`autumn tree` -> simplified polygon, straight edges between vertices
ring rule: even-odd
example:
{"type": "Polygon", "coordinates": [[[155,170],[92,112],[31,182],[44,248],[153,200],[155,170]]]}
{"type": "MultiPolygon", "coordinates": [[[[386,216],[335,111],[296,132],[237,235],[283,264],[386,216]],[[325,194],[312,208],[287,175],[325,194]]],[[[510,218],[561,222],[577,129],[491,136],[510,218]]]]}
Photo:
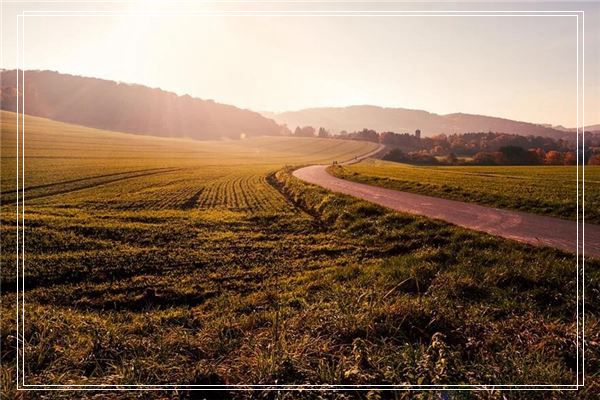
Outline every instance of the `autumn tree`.
{"type": "Polygon", "coordinates": [[[588,164],[591,165],[600,165],[600,155],[594,155],[589,159],[588,164]]]}
{"type": "Polygon", "coordinates": [[[577,157],[576,153],[572,151],[567,151],[569,152],[564,153],[563,159],[563,163],[566,165],[576,165],[577,163],[577,157]]]}
{"type": "Polygon", "coordinates": [[[563,157],[561,153],[557,151],[553,150],[552,150],[548,152],[547,151],[545,158],[545,164],[550,165],[562,165],[563,163],[563,157]]]}

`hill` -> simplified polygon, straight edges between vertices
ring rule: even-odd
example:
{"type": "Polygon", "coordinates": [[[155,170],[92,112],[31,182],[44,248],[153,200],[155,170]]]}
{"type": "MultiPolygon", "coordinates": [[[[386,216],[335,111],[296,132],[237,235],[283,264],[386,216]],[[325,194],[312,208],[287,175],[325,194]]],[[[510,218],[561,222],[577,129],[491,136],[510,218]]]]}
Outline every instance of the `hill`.
{"type": "MultiPolygon", "coordinates": [[[[164,90],[100,79],[77,76],[48,71],[25,71],[25,109],[27,114],[95,128],[165,137],[185,137],[202,140],[227,138],[238,139],[243,133],[247,136],[272,135],[280,135],[281,128],[273,121],[255,112],[207,100],[193,98],[188,95],[180,96],[164,90]]],[[[9,111],[16,111],[17,105],[16,70],[5,70],[1,72],[1,109],[9,111]]]]}
{"type": "Polygon", "coordinates": [[[585,127],[586,131],[600,132],[600,124],[596,124],[594,125],[590,125],[585,127]]]}
{"type": "Polygon", "coordinates": [[[313,108],[270,115],[279,123],[285,123],[292,129],[296,126],[303,126],[308,125],[317,127],[322,126],[336,132],[343,131],[354,131],[366,128],[373,129],[377,131],[410,132],[420,129],[423,135],[428,136],[442,133],[489,132],[487,131],[524,135],[544,136],[557,139],[561,138],[565,139],[572,137],[570,133],[537,124],[487,116],[459,113],[443,115],[436,114],[421,110],[415,110],[399,108],[385,108],[367,105],[358,106],[321,108],[313,108]]]}
{"type": "MultiPolygon", "coordinates": [[[[92,187],[90,182],[111,181],[120,174],[145,171],[189,170],[194,173],[208,174],[210,179],[195,179],[201,181],[228,177],[239,172],[248,173],[254,165],[263,174],[288,164],[329,163],[334,160],[347,160],[376,149],[377,145],[372,143],[331,139],[283,137],[251,137],[244,140],[229,140],[201,141],[179,138],[164,138],[95,129],[27,115],[25,119],[25,169],[26,197],[33,198],[54,190],[63,193],[65,183],[69,190],[92,187]]],[[[15,189],[17,134],[15,113],[2,111],[0,115],[1,123],[1,150],[2,166],[1,187],[3,205],[9,204],[13,198],[15,189]]],[[[148,195],[140,192],[141,200],[148,195]]]]}
{"type": "MultiPolygon", "coordinates": [[[[567,128],[561,125],[555,125],[555,126],[548,124],[543,125],[551,128],[566,132],[576,132],[578,128],[567,128]]],[[[600,124],[595,124],[593,125],[589,125],[585,126],[585,131],[587,132],[591,132],[595,133],[600,132],[600,124]]]]}

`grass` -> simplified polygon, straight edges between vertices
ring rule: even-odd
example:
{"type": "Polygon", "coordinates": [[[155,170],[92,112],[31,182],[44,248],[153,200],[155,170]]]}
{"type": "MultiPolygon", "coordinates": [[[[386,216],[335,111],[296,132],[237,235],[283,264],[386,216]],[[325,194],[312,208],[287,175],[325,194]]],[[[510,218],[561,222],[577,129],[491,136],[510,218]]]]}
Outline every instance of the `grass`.
{"type": "MultiPolygon", "coordinates": [[[[112,158],[72,157],[77,152],[57,150],[52,159],[39,159],[26,169],[26,182],[39,187],[26,190],[25,237],[25,374],[28,384],[304,384],[493,384],[572,383],[575,379],[575,257],[557,250],[536,248],[396,212],[307,185],[292,177],[285,163],[304,164],[347,157],[369,151],[360,143],[316,139],[262,138],[254,142],[181,142],[125,135],[123,145],[139,157],[127,161],[117,151],[112,158]],[[167,150],[145,153],[140,146],[157,140],[167,148],[196,152],[177,161],[169,158],[167,150]]],[[[15,255],[6,250],[2,254],[1,375],[2,398],[18,397],[16,390],[15,255]]],[[[582,398],[595,398],[600,360],[598,303],[591,300],[600,292],[600,263],[590,260],[587,264],[586,368],[590,385],[577,394],[582,398]]],[[[202,398],[251,398],[250,392],[183,392],[102,393],[103,398],[202,398]]],[[[14,249],[16,238],[10,181],[6,179],[1,217],[2,249],[14,249]]],[[[280,392],[282,398],[367,397],[367,393],[280,392]]],[[[59,149],[61,125],[32,118],[29,127],[56,133],[59,149]]],[[[463,398],[517,398],[512,393],[461,392],[463,398]]],[[[576,398],[575,392],[531,392],[529,398],[576,398]]],[[[397,394],[406,398],[430,398],[429,391],[397,394]]],[[[94,141],[119,143],[97,131],[94,141]]],[[[89,397],[97,392],[68,393],[68,397],[89,397]]],[[[368,394],[371,398],[390,397],[390,392],[368,394]]],[[[75,139],[78,127],[65,126],[75,139]]],[[[59,398],[59,392],[46,392],[47,398],[59,398]]],[[[36,144],[31,142],[28,154],[35,154],[36,144]]],[[[267,398],[278,394],[253,393],[267,398]]]]}
{"type": "MultiPolygon", "coordinates": [[[[196,172],[203,181],[206,176],[211,179],[237,173],[250,167],[260,171],[260,175],[276,170],[287,164],[292,165],[311,163],[329,163],[334,160],[352,159],[355,155],[368,152],[376,148],[377,144],[328,139],[277,137],[262,137],[236,141],[197,141],[181,139],[169,139],[111,132],[65,124],[41,118],[27,117],[25,123],[25,168],[26,196],[36,197],[41,194],[53,194],[58,186],[71,190],[76,190],[92,185],[98,186],[129,174],[153,174],[173,171],[196,172]],[[200,167],[203,171],[197,172],[200,167]]],[[[17,142],[15,113],[1,112],[3,170],[1,184],[3,197],[16,190],[17,142]]],[[[170,182],[170,178],[160,180],[170,182]]]]}
{"type": "MultiPolygon", "coordinates": [[[[408,192],[517,210],[575,220],[577,213],[577,168],[573,166],[463,166],[449,167],[417,166],[378,160],[369,159],[355,165],[330,167],[329,171],[338,177],[362,183],[371,184],[408,192]]],[[[600,223],[600,168],[596,166],[585,166],[585,212],[586,222],[600,223]]]]}

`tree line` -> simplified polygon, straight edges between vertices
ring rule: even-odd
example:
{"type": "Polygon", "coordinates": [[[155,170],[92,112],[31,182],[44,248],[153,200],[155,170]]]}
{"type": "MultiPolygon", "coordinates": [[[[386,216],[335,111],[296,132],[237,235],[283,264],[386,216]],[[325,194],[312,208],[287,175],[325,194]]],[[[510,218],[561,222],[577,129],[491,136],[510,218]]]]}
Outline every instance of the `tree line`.
{"type": "Polygon", "coordinates": [[[410,152],[406,153],[398,148],[393,149],[384,156],[385,160],[414,164],[429,165],[577,165],[577,156],[575,151],[567,151],[563,152],[552,150],[546,152],[540,148],[527,150],[517,146],[505,146],[494,152],[478,152],[473,157],[467,158],[459,158],[456,154],[451,153],[444,157],[437,157],[421,152],[410,152]]]}
{"type": "MultiPolygon", "coordinates": [[[[448,135],[442,134],[421,138],[418,131],[414,134],[406,133],[384,132],[379,133],[371,129],[349,132],[343,131],[333,137],[325,128],[316,129],[310,126],[296,127],[293,135],[309,137],[332,137],[341,139],[369,141],[386,145],[390,150],[385,158],[390,160],[417,164],[486,165],[577,165],[576,137],[573,133],[573,141],[539,136],[510,134],[493,132],[474,132],[448,135]]],[[[581,163],[600,166],[600,133],[586,132],[586,140],[580,144],[581,163]]]]}

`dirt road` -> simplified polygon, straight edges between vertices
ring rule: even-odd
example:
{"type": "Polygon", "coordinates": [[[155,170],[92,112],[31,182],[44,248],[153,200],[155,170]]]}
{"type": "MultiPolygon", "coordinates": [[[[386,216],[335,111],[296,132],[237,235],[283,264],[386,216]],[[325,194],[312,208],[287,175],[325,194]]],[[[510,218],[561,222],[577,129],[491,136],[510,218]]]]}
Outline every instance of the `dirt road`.
{"type": "MultiPolygon", "coordinates": [[[[577,249],[577,222],[550,217],[515,211],[504,210],[468,203],[409,193],[349,181],[337,178],[327,173],[325,165],[316,165],[295,170],[293,175],[306,182],[318,185],[332,191],[354,196],[398,211],[421,215],[446,221],[459,226],[534,245],[549,246],[575,253],[577,249]]],[[[580,224],[580,255],[582,242],[582,228],[585,229],[585,256],[600,257],[600,225],[580,224]]]]}

